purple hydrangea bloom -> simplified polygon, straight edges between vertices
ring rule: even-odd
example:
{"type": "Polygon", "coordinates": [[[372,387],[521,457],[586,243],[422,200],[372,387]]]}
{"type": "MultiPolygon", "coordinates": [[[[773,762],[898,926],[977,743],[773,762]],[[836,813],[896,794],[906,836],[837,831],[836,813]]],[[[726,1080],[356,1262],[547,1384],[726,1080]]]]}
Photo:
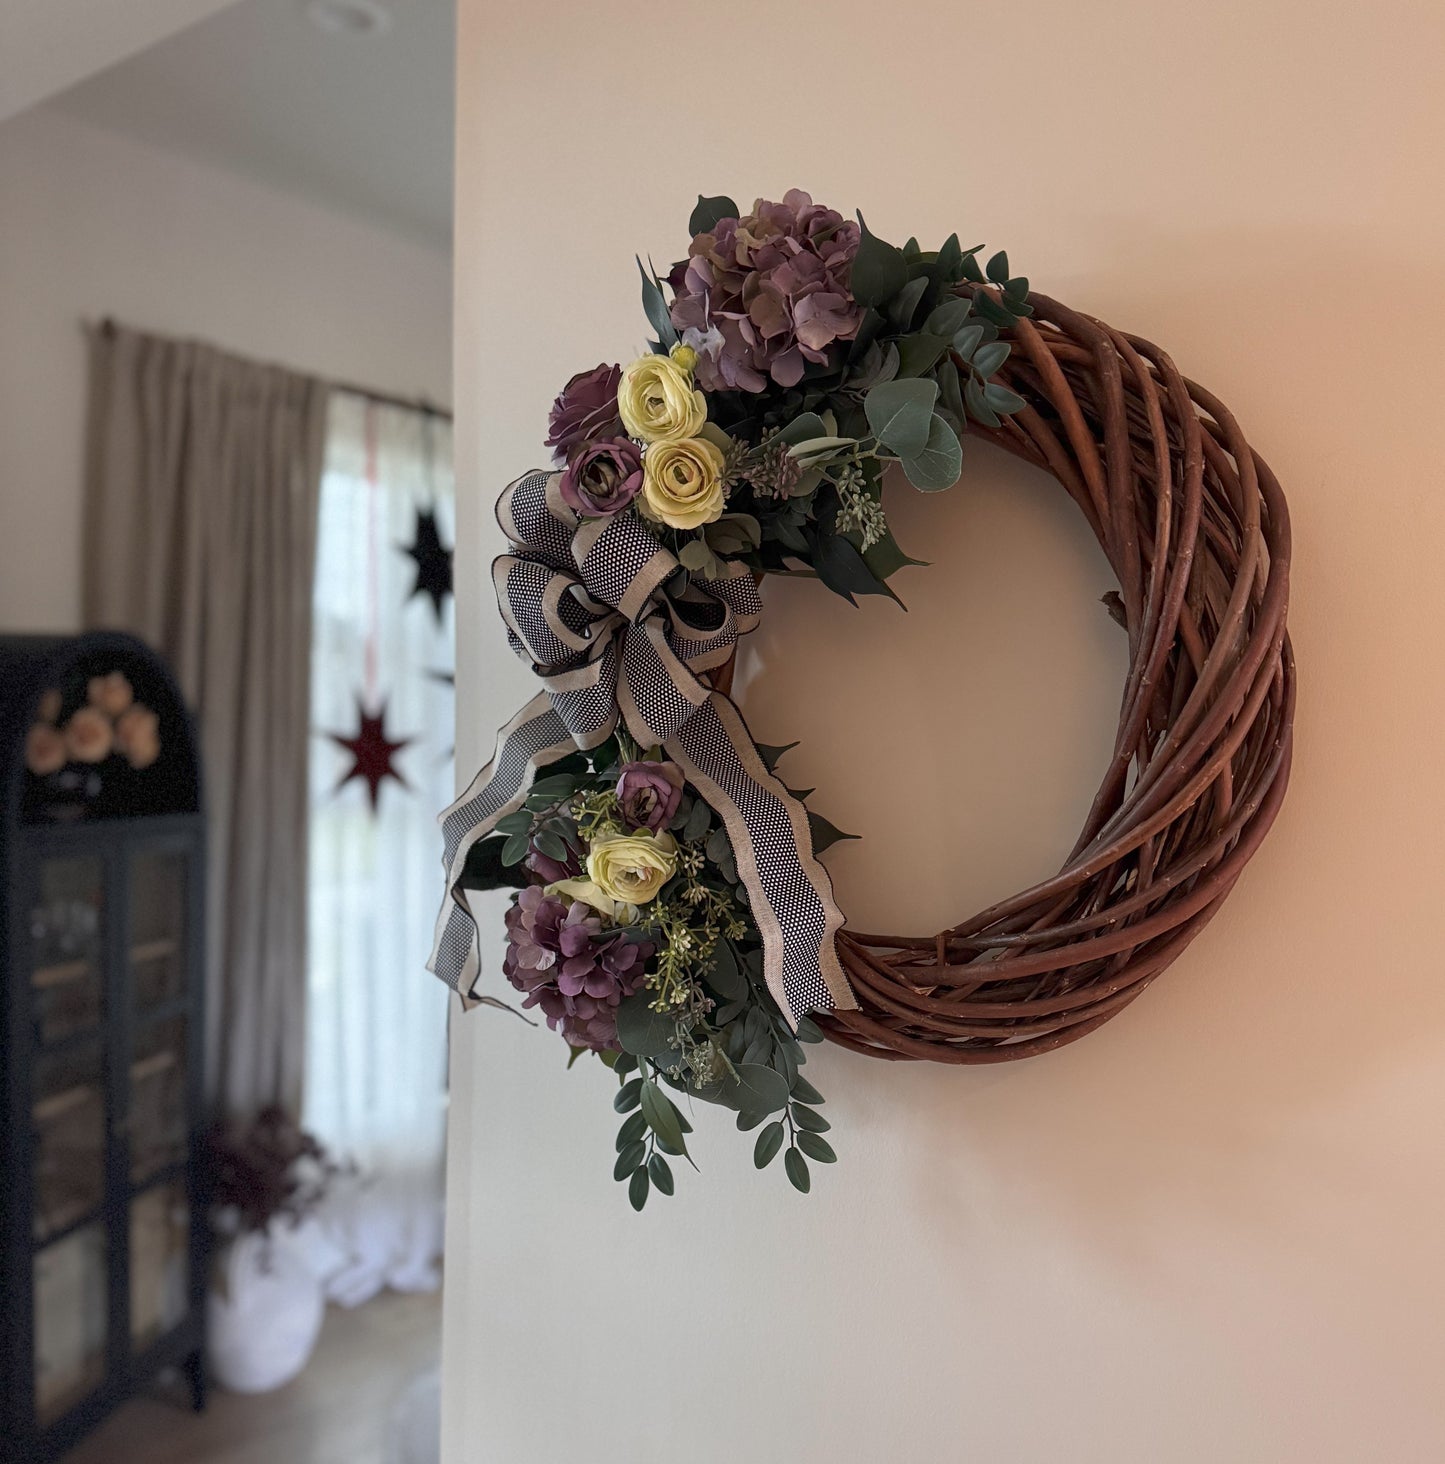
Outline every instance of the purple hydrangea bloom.
{"type": "Polygon", "coordinates": [[[524,994],[523,1007],[540,1007],[550,1028],[559,1032],[570,1045],[598,1050],[617,1049],[615,1008],[641,985],[647,963],[656,948],[650,943],[631,940],[621,931],[604,929],[598,915],[582,902],[570,903],[534,885],[522,890],[505,917],[509,942],[502,969],[512,985],[524,994]]]}
{"type": "Polygon", "coordinates": [[[770,380],[786,388],[797,384],[808,362],[824,364],[835,359],[834,344],[854,338],[864,313],[850,293],[851,268],[860,240],[860,228],[833,210],[814,205],[808,193],[791,189],[780,204],[759,200],[745,219],[721,219],[711,231],[694,237],[687,260],[674,267],[669,279],[675,297],[670,311],[673,324],[699,353],[695,380],[705,391],[728,390],[763,391],[770,380]]]}
{"type": "Polygon", "coordinates": [[[568,462],[590,443],[626,436],[617,406],[617,396],[622,373],[619,365],[601,364],[591,370],[573,376],[556,399],[549,415],[549,431],[545,444],[553,450],[555,461],[560,464],[568,462]]]}

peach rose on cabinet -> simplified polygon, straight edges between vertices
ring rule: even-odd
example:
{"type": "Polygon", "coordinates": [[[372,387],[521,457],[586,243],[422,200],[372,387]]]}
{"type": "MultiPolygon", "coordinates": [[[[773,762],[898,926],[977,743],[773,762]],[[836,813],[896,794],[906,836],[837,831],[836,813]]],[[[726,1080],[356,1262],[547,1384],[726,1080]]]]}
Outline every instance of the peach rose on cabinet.
{"type": "Polygon", "coordinates": [[[140,703],[135,703],[124,711],[117,721],[115,729],[115,746],[132,768],[142,770],[153,765],[160,755],[159,719],[156,712],[140,703]]]}
{"type": "Polygon", "coordinates": [[[124,674],[118,671],[113,671],[107,674],[89,678],[87,685],[88,701],[112,718],[117,717],[131,705],[134,699],[134,693],[131,684],[124,674]]]}
{"type": "Polygon", "coordinates": [[[63,732],[69,758],[80,763],[95,764],[102,762],[112,751],[114,736],[111,720],[94,706],[85,706],[78,709],[66,723],[63,732]]]}
{"type": "Polygon", "coordinates": [[[67,763],[66,742],[61,732],[48,722],[41,721],[32,725],[26,737],[25,750],[25,760],[27,768],[32,774],[42,777],[58,771],[67,763]]]}

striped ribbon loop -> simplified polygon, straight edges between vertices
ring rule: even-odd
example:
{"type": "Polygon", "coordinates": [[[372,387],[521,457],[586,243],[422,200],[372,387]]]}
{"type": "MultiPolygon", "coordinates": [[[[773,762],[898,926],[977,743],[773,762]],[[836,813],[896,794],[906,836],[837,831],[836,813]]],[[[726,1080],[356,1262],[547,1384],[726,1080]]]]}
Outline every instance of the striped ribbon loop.
{"type": "Polygon", "coordinates": [[[837,956],[834,939],[843,922],[826,872],[815,856],[805,809],[767,769],[735,704],[700,678],[728,661],[739,638],[758,626],[763,603],[747,568],[732,563],[723,578],[690,577],[635,511],[608,518],[580,518],[561,498],[558,474],[537,469],[507,487],[498,501],[497,517],[512,549],[493,563],[493,582],[512,648],[538,675],[544,688],[498,732],[495,755],[456,802],[441,815],[447,889],[428,966],[471,1006],[481,966],[477,925],[460,882],[469,849],[523,803],[539,771],[575,749],[594,749],[622,725],[642,747],[661,746],[723,820],[762,940],[765,977],[771,993],[794,1027],[807,1012],[856,1006],[837,956]]]}

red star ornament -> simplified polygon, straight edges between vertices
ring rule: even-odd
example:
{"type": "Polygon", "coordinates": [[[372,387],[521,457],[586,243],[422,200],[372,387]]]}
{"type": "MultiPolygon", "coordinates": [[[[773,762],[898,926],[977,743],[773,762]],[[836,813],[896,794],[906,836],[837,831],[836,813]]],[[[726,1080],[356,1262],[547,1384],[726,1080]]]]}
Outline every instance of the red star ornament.
{"type": "Polygon", "coordinates": [[[385,727],[386,705],[384,701],[375,716],[368,713],[363,702],[358,698],[359,731],[350,737],[335,733],[326,734],[332,741],[351,754],[353,761],[351,767],[337,784],[337,792],[353,779],[360,779],[367,784],[370,805],[374,814],[377,810],[381,785],[385,779],[392,778],[404,788],[411,788],[394,764],[395,756],[416,739],[410,738],[392,742],[387,736],[385,727]]]}

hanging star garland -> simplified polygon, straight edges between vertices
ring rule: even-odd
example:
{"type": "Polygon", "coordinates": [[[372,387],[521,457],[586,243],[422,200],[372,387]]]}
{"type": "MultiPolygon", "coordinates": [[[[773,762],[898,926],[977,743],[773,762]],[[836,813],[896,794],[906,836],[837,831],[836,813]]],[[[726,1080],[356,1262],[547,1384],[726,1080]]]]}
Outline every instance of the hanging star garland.
{"type": "Polygon", "coordinates": [[[337,745],[351,754],[353,761],[351,767],[337,784],[337,792],[354,778],[366,782],[372,813],[377,812],[381,783],[388,778],[393,778],[404,788],[411,788],[394,764],[395,755],[416,739],[410,738],[392,742],[387,736],[385,727],[386,703],[374,716],[368,713],[363,702],[358,698],[357,708],[359,728],[355,735],[349,737],[336,733],[325,734],[337,745]]]}
{"type": "Polygon", "coordinates": [[[442,621],[444,600],[453,593],[453,551],[442,543],[435,512],[430,509],[418,509],[413,544],[399,547],[416,562],[416,578],[409,599],[423,593],[431,599],[438,622],[442,621]]]}

